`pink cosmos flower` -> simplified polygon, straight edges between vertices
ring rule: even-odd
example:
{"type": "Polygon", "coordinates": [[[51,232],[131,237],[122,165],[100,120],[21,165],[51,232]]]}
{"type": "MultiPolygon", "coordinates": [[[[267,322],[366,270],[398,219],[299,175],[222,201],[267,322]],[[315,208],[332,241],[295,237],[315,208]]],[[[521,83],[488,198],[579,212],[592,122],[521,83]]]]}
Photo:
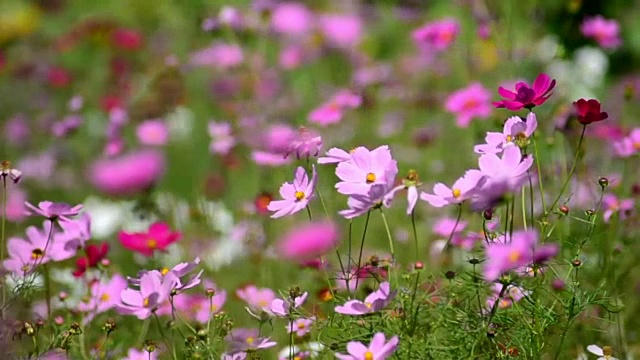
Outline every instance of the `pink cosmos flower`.
{"type": "Polygon", "coordinates": [[[247,357],[247,353],[245,352],[236,352],[234,353],[226,353],[222,354],[221,359],[222,360],[245,360],[247,357]]]}
{"type": "Polygon", "coordinates": [[[327,14],[320,17],[318,21],[319,28],[326,41],[331,45],[340,48],[350,48],[356,46],[359,42],[362,36],[363,28],[362,22],[358,16],[349,14],[327,14]]]}
{"type": "Polygon", "coordinates": [[[368,347],[357,341],[352,341],[348,343],[346,348],[348,355],[337,353],[334,355],[340,360],[385,360],[395,352],[399,342],[399,338],[395,335],[387,342],[383,333],[376,333],[373,337],[369,346],[368,347]]]}
{"type": "Polygon", "coordinates": [[[534,112],[530,112],[527,116],[526,121],[518,116],[515,116],[508,118],[504,125],[502,133],[494,132],[488,132],[485,138],[486,144],[477,145],[474,147],[474,151],[479,154],[491,153],[496,154],[501,153],[505,147],[515,145],[521,147],[527,147],[529,140],[537,128],[537,118],[534,112]]]}
{"type": "Polygon", "coordinates": [[[445,108],[447,111],[456,115],[456,123],[458,127],[464,128],[468,127],[470,123],[474,118],[485,119],[490,116],[492,109],[490,103],[491,93],[479,83],[476,82],[463,89],[458,90],[454,92],[446,99],[445,108]]]}
{"type": "Polygon", "coordinates": [[[351,159],[339,163],[336,169],[336,174],[340,180],[335,186],[339,193],[347,195],[366,195],[374,185],[393,185],[398,171],[397,163],[392,157],[389,147],[384,145],[370,151],[364,147],[359,147],[351,151],[351,159]]]}
{"type": "Polygon", "coordinates": [[[483,154],[479,159],[479,168],[482,173],[489,181],[498,182],[504,182],[515,188],[519,187],[524,178],[527,171],[533,164],[533,157],[529,155],[523,158],[519,148],[514,146],[509,146],[504,149],[501,159],[495,154],[483,154]]]}
{"type": "Polygon", "coordinates": [[[141,319],[146,319],[159,308],[162,304],[168,300],[172,290],[179,280],[171,271],[164,275],[157,271],[150,271],[142,274],[139,283],[139,290],[128,288],[122,291],[120,295],[121,303],[116,305],[118,312],[122,314],[134,315],[141,319]]]}
{"type": "Polygon", "coordinates": [[[453,218],[445,217],[437,220],[432,229],[434,233],[438,235],[443,239],[448,239],[451,235],[451,245],[457,246],[466,250],[472,250],[478,239],[477,237],[465,236],[463,232],[467,225],[466,221],[457,221],[453,218]]]}
{"type": "Polygon", "coordinates": [[[163,154],[156,150],[140,150],[117,158],[97,160],[91,167],[89,177],[92,184],[101,191],[111,195],[131,195],[148,189],[154,185],[164,173],[165,167],[165,162],[163,154]]]}
{"type": "Polygon", "coordinates": [[[614,149],[617,155],[621,157],[629,157],[639,152],[640,152],[640,128],[634,128],[629,134],[629,135],[618,141],[613,144],[614,149]]]}
{"type": "Polygon", "coordinates": [[[525,82],[519,82],[515,84],[515,92],[510,91],[502,87],[498,87],[498,93],[506,100],[497,101],[492,104],[497,108],[506,108],[512,111],[517,111],[524,108],[531,109],[544,103],[552,94],[551,92],[555,86],[556,81],[551,79],[547,74],[541,73],[536,78],[532,86],[525,82]]]}
{"type": "Polygon", "coordinates": [[[348,315],[363,315],[380,311],[388,305],[395,297],[397,291],[390,291],[390,286],[389,282],[380,283],[379,289],[368,295],[363,302],[358,300],[349,300],[343,305],[339,305],[334,308],[337,313],[348,315]]]}
{"type": "Polygon", "coordinates": [[[498,241],[487,245],[486,252],[487,260],[485,264],[484,275],[486,281],[494,281],[499,278],[502,274],[515,269],[524,267],[532,263],[540,263],[556,255],[559,249],[557,244],[545,244],[541,246],[537,245],[538,239],[538,233],[534,230],[526,231],[515,231],[512,236],[504,235],[498,241]]]}
{"type": "Polygon", "coordinates": [[[291,314],[291,310],[298,308],[305,302],[308,296],[308,292],[304,292],[302,295],[294,297],[293,301],[277,298],[271,301],[270,305],[268,307],[269,312],[274,315],[280,317],[287,317],[291,314]]]}
{"type": "Polygon", "coordinates": [[[22,172],[19,170],[11,167],[11,165],[9,161],[2,161],[0,164],[0,177],[2,177],[3,181],[6,182],[6,177],[10,178],[13,182],[15,184],[16,184],[21,181],[22,176],[22,172]]]}
{"type": "Polygon", "coordinates": [[[64,203],[56,203],[48,201],[41,201],[37,207],[28,202],[25,202],[25,207],[27,207],[27,215],[40,215],[52,221],[58,220],[71,222],[72,221],[71,217],[77,216],[84,205],[77,205],[72,207],[71,205],[64,203]]]}
{"type": "Polygon", "coordinates": [[[259,331],[256,329],[234,328],[230,334],[225,337],[225,340],[229,346],[230,351],[234,352],[263,349],[269,348],[278,344],[267,337],[259,337],[259,331]]]}
{"type": "Polygon", "coordinates": [[[257,165],[264,166],[271,166],[273,167],[285,165],[290,163],[292,159],[283,157],[283,155],[279,153],[275,153],[266,151],[253,151],[251,155],[252,159],[257,165]]]}
{"type": "Polygon", "coordinates": [[[215,154],[224,155],[228,154],[231,150],[236,144],[236,141],[232,133],[232,128],[230,123],[226,122],[220,122],[210,121],[208,125],[208,130],[209,134],[212,138],[211,143],[209,148],[211,153],[215,154]]]}
{"type": "Polygon", "coordinates": [[[495,283],[493,287],[493,294],[488,297],[486,301],[486,312],[489,313],[498,300],[498,308],[503,309],[507,308],[518,302],[530,294],[530,291],[525,290],[518,286],[512,285],[508,285],[505,291],[501,291],[504,285],[497,283],[495,283]],[[504,294],[500,297],[501,292],[504,294]]]}
{"type": "Polygon", "coordinates": [[[596,40],[599,46],[606,49],[614,49],[618,47],[622,44],[619,34],[620,30],[618,22],[614,20],[608,20],[600,15],[587,18],[582,23],[580,28],[583,36],[596,40]]]}
{"type": "Polygon", "coordinates": [[[297,159],[309,159],[307,158],[318,156],[323,144],[321,136],[314,132],[303,127],[301,127],[299,131],[299,136],[291,142],[284,155],[287,158],[291,153],[295,153],[297,159]]]}
{"type": "Polygon", "coordinates": [[[472,169],[474,170],[468,170],[462,177],[455,181],[452,187],[450,188],[441,183],[436,183],[434,187],[434,194],[430,194],[423,192],[421,193],[420,198],[435,207],[443,207],[452,204],[458,204],[470,198],[481,184],[484,175],[478,170],[472,169]]]}
{"type": "Polygon", "coordinates": [[[354,194],[349,197],[347,203],[348,209],[339,211],[340,215],[347,219],[351,219],[365,214],[370,210],[383,205],[388,208],[390,204],[389,201],[385,201],[385,198],[393,188],[393,183],[387,183],[385,184],[374,184],[366,194],[354,194]]]}
{"type": "Polygon", "coordinates": [[[7,221],[12,222],[21,222],[28,216],[26,213],[25,203],[27,199],[27,195],[25,191],[18,187],[14,187],[9,191],[7,192],[6,209],[6,214],[2,214],[4,209],[0,209],[0,216],[5,215],[7,221]]]}
{"type": "Polygon", "coordinates": [[[298,68],[301,65],[307,60],[307,55],[304,48],[298,45],[291,45],[282,49],[279,56],[279,64],[283,69],[290,70],[298,68]]]}
{"type": "Polygon", "coordinates": [[[341,90],[333,96],[330,100],[311,112],[308,117],[309,122],[316,123],[321,126],[325,126],[338,123],[342,120],[345,110],[358,108],[362,102],[362,97],[348,90],[341,90]]]}
{"type": "Polygon", "coordinates": [[[317,174],[315,170],[315,166],[312,165],[312,176],[310,181],[304,168],[300,166],[296,170],[293,182],[291,183],[285,182],[280,188],[279,192],[283,199],[271,201],[268,206],[268,210],[275,212],[271,217],[274,218],[278,218],[287,215],[291,215],[298,212],[308,206],[309,201],[313,198],[314,194],[313,194],[317,180],[317,174]]]}
{"type": "Polygon", "coordinates": [[[168,142],[169,136],[169,130],[167,126],[164,121],[158,119],[156,120],[147,120],[138,125],[136,129],[136,135],[140,144],[146,145],[159,146],[164,145],[168,142]]]}
{"type": "Polygon", "coordinates": [[[460,26],[457,20],[452,18],[447,18],[441,20],[430,22],[413,31],[412,36],[413,40],[419,45],[425,47],[426,50],[433,49],[437,51],[447,50],[456,39],[460,31],[460,26]]]}
{"type": "Polygon", "coordinates": [[[297,319],[285,326],[288,333],[295,332],[298,337],[303,337],[311,331],[311,327],[315,320],[315,316],[310,318],[301,318],[297,319]]]}
{"type": "MultiPolygon", "coordinates": [[[[150,270],[159,273],[164,276],[171,272],[176,278],[172,292],[174,295],[182,293],[183,291],[194,287],[201,283],[201,279],[200,278],[204,270],[200,270],[200,271],[186,280],[182,279],[185,276],[192,272],[200,264],[200,258],[196,256],[194,262],[185,262],[177,264],[172,268],[164,267],[159,270],[150,270]]],[[[141,280],[138,278],[132,278],[128,278],[130,284],[137,286],[139,286],[141,280]]],[[[140,278],[148,271],[141,271],[139,274],[140,278]]]]}
{"type": "Polygon", "coordinates": [[[615,195],[611,194],[605,194],[602,200],[604,211],[603,216],[603,220],[607,223],[609,222],[612,216],[616,213],[618,213],[621,219],[626,219],[633,212],[635,205],[635,199],[627,199],[619,200],[615,195]]]}
{"type": "Polygon", "coordinates": [[[127,357],[122,360],[157,360],[158,358],[158,351],[154,351],[150,353],[149,353],[145,350],[139,350],[135,348],[130,348],[127,353],[127,357]]]}
{"type": "Polygon", "coordinates": [[[297,227],[285,235],[276,246],[277,252],[281,258],[291,260],[302,261],[312,259],[325,254],[336,247],[340,239],[340,234],[338,228],[333,222],[325,221],[320,221],[302,225],[297,227]]]}
{"type": "Polygon", "coordinates": [[[74,114],[67,116],[63,119],[52,124],[51,131],[53,135],[60,138],[64,137],[68,135],[77,129],[82,125],[83,119],[81,116],[74,114]]]}
{"type": "Polygon", "coordinates": [[[311,29],[313,21],[313,13],[302,4],[294,2],[286,2],[277,5],[273,10],[271,17],[271,27],[275,32],[293,36],[302,36],[308,33],[311,29]]]}
{"type": "Polygon", "coordinates": [[[44,231],[40,231],[36,226],[31,226],[26,229],[27,240],[15,237],[9,238],[7,244],[8,258],[3,261],[3,268],[11,272],[17,277],[23,277],[29,275],[34,270],[36,266],[52,261],[60,261],[72,257],[73,253],[66,252],[60,245],[55,243],[51,221],[44,221],[44,231]]]}
{"type": "Polygon", "coordinates": [[[229,69],[240,65],[244,60],[244,56],[242,48],[236,44],[229,44],[220,42],[216,42],[209,47],[192,53],[190,57],[190,63],[195,66],[201,66],[205,67],[210,66],[222,69],[229,69]]]}
{"type": "Polygon", "coordinates": [[[264,308],[269,306],[276,297],[275,292],[268,288],[258,288],[253,285],[249,285],[245,287],[236,291],[236,295],[247,303],[251,309],[256,311],[260,311],[264,308]]]}
{"type": "Polygon", "coordinates": [[[151,225],[146,233],[128,233],[121,231],[118,235],[120,243],[127,249],[138,252],[146,256],[152,256],[154,251],[158,250],[163,251],[170,245],[181,238],[181,234],[178,232],[172,232],[167,223],[158,222],[151,225]]]}
{"type": "Polygon", "coordinates": [[[328,150],[325,157],[318,157],[318,163],[320,164],[339,163],[351,159],[351,153],[335,147],[328,150]]]}
{"type": "Polygon", "coordinates": [[[87,302],[83,301],[78,304],[78,310],[82,312],[89,313],[91,317],[109,310],[120,304],[120,295],[127,287],[127,282],[125,278],[119,274],[115,274],[108,282],[95,282],[90,285],[90,297],[88,297],[87,302]]]}

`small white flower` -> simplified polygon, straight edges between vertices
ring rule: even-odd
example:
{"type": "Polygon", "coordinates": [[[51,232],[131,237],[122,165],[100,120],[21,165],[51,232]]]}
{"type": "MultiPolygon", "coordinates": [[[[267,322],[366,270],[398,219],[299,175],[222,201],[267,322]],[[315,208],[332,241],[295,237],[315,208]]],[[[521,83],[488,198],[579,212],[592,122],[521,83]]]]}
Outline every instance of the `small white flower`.
{"type": "Polygon", "coordinates": [[[618,360],[618,359],[612,356],[612,351],[611,347],[607,346],[606,346],[602,348],[597,345],[592,344],[592,345],[587,346],[587,351],[588,351],[593,354],[599,356],[598,360],[618,360]]]}

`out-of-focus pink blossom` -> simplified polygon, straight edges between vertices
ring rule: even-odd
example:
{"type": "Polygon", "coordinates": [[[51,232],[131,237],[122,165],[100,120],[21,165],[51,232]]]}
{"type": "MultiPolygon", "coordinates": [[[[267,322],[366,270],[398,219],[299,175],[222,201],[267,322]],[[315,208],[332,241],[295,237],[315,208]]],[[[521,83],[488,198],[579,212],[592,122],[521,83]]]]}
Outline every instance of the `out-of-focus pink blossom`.
{"type": "Polygon", "coordinates": [[[136,133],[138,140],[141,144],[146,145],[159,146],[164,145],[168,142],[169,138],[169,131],[168,127],[163,120],[157,119],[155,120],[147,120],[138,125],[136,129],[136,133]]]}
{"type": "Polygon", "coordinates": [[[456,122],[457,126],[463,128],[468,127],[470,123],[474,118],[485,119],[490,116],[492,109],[490,102],[491,93],[480,84],[476,82],[465,88],[453,92],[446,100],[445,105],[445,109],[449,112],[456,115],[456,122]]]}
{"type": "Polygon", "coordinates": [[[156,150],[141,150],[111,159],[102,159],[97,161],[91,166],[89,174],[89,179],[94,186],[105,193],[113,195],[131,195],[148,189],[154,185],[164,173],[165,167],[165,162],[163,154],[156,150]]]}
{"type": "Polygon", "coordinates": [[[297,261],[312,259],[325,254],[335,248],[341,240],[339,230],[333,222],[321,221],[299,226],[288,233],[287,233],[277,245],[277,249],[278,253],[282,258],[297,261]]]}
{"type": "Polygon", "coordinates": [[[328,43],[333,46],[343,48],[348,48],[356,46],[359,42],[362,36],[363,28],[362,21],[358,16],[350,14],[329,14],[320,16],[318,24],[321,32],[328,43]]]}
{"type": "Polygon", "coordinates": [[[593,39],[603,48],[608,49],[614,49],[618,47],[623,43],[619,35],[620,30],[618,22],[614,20],[609,20],[598,14],[597,16],[586,18],[580,26],[580,30],[585,37],[593,39]]]}
{"type": "Polygon", "coordinates": [[[305,5],[295,2],[284,2],[275,7],[271,15],[271,27],[275,32],[292,36],[304,36],[310,31],[313,24],[313,14],[305,5]]]}
{"type": "Polygon", "coordinates": [[[222,69],[227,69],[235,67],[241,64],[244,60],[244,56],[242,48],[238,44],[214,43],[210,47],[199,50],[191,54],[190,63],[195,66],[204,66],[202,67],[210,66],[222,69]]]}
{"type": "Polygon", "coordinates": [[[442,51],[448,49],[456,39],[460,31],[460,26],[457,20],[452,18],[447,18],[441,20],[430,22],[413,31],[412,36],[414,41],[419,45],[426,48],[428,50],[442,51]]]}

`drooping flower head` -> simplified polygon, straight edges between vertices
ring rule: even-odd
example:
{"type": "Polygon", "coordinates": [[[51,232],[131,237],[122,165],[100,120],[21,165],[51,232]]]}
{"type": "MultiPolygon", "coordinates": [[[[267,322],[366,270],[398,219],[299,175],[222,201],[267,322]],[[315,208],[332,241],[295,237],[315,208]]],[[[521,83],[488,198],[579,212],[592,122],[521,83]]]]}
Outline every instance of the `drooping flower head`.
{"type": "Polygon", "coordinates": [[[417,172],[414,170],[410,170],[407,176],[403,180],[403,184],[399,185],[394,188],[385,196],[385,201],[387,208],[397,192],[401,190],[407,190],[407,201],[408,203],[406,213],[410,215],[413,211],[419,197],[418,188],[421,184],[417,172]]]}
{"type": "Polygon", "coordinates": [[[170,245],[181,238],[181,234],[178,232],[172,232],[167,223],[158,222],[151,225],[146,233],[129,233],[122,231],[118,234],[119,241],[124,247],[130,250],[138,252],[146,256],[152,256],[155,250],[164,251],[170,245]]]}
{"type": "Polygon", "coordinates": [[[64,203],[56,203],[49,201],[41,201],[37,207],[26,201],[25,205],[28,209],[30,215],[40,215],[52,221],[58,220],[71,222],[72,221],[71,217],[77,216],[84,205],[77,205],[72,207],[71,205],[64,203]]]}
{"type": "Polygon", "coordinates": [[[15,169],[11,167],[11,163],[5,160],[0,163],[0,175],[3,179],[3,180],[9,177],[14,183],[18,183],[20,181],[22,176],[22,172],[19,170],[15,169]]]}
{"type": "Polygon", "coordinates": [[[531,109],[544,103],[552,94],[551,92],[555,86],[556,81],[551,79],[547,74],[541,73],[536,78],[532,86],[525,82],[517,82],[515,86],[515,92],[508,90],[503,87],[498,87],[498,92],[505,100],[498,101],[493,103],[496,108],[505,108],[512,111],[517,111],[524,108],[531,109]]]}
{"type": "Polygon", "coordinates": [[[287,149],[284,155],[286,157],[295,152],[297,159],[309,159],[307,158],[318,156],[323,144],[321,136],[320,136],[313,131],[303,127],[301,127],[297,138],[293,140],[287,149]]]}
{"type": "Polygon", "coordinates": [[[293,182],[291,183],[285,182],[280,188],[280,194],[284,200],[274,200],[269,203],[267,209],[274,212],[271,218],[278,218],[287,215],[291,215],[298,212],[308,206],[309,201],[313,198],[315,187],[317,180],[317,174],[315,170],[315,166],[312,166],[312,177],[309,179],[304,168],[300,166],[296,170],[293,182]]]}
{"type": "Polygon", "coordinates": [[[491,93],[480,84],[476,82],[465,88],[456,91],[449,95],[445,102],[445,107],[446,111],[456,115],[456,123],[458,127],[464,128],[468,127],[471,122],[474,118],[485,119],[489,117],[492,110],[490,102],[491,93]]]}

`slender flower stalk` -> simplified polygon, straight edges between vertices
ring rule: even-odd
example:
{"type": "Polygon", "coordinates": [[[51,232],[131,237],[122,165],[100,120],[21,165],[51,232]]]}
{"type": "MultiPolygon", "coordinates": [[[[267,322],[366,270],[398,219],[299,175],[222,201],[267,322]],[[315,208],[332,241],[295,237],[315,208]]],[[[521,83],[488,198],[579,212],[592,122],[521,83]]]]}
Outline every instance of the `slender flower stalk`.
{"type": "Polygon", "coordinates": [[[572,166],[564,183],[558,195],[554,201],[550,206],[544,213],[544,217],[545,219],[552,210],[553,210],[560,200],[568,185],[571,180],[577,164],[586,129],[586,125],[583,125],[583,127],[576,151],[574,157],[572,166]]]}

